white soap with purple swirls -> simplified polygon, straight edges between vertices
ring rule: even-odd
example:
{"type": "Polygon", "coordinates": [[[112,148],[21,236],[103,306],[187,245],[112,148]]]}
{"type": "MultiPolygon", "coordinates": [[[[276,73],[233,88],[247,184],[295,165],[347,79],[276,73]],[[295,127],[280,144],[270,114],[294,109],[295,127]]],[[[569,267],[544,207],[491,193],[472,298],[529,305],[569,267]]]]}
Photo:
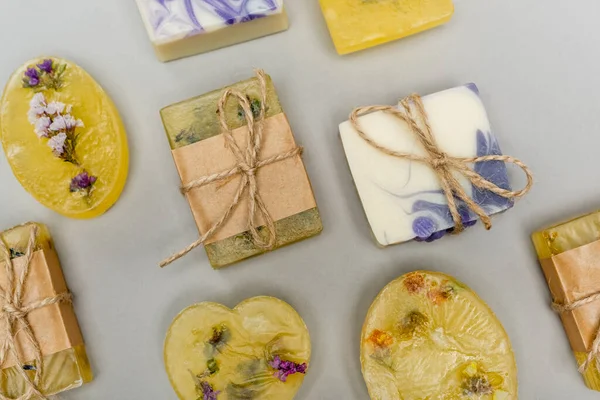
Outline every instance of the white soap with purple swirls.
{"type": "Polygon", "coordinates": [[[160,61],[168,61],[209,51],[279,32],[288,29],[288,19],[283,6],[283,0],[136,0],[153,45],[160,61]]]}
{"type": "MultiPolygon", "coordinates": [[[[387,155],[374,148],[360,137],[350,122],[346,121],[340,125],[340,133],[350,169],[367,217],[377,241],[382,247],[411,240],[425,241],[429,242],[440,238],[452,231],[454,224],[437,176],[430,166],[387,155]]],[[[423,97],[423,103],[434,135],[441,150],[454,157],[471,157],[501,154],[499,144],[492,133],[485,108],[480,98],[478,89],[473,83],[423,97]]],[[[358,121],[366,134],[380,144],[398,152],[404,152],[425,156],[425,150],[407,124],[394,116],[380,111],[361,116],[358,121]]],[[[457,175],[467,194],[490,215],[502,212],[512,207],[513,202],[488,191],[476,188],[464,177],[457,175]]],[[[473,167],[478,174],[502,188],[510,189],[505,162],[499,161],[477,162],[473,167]]],[[[471,226],[477,221],[477,216],[457,199],[464,226],[471,226]]]]}

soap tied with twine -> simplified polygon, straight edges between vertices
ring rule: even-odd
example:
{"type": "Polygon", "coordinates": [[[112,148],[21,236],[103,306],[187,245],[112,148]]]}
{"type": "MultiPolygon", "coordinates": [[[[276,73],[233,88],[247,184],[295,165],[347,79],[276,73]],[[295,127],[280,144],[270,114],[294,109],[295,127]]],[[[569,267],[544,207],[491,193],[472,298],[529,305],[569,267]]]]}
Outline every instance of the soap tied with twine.
{"type": "MultiPolygon", "coordinates": [[[[232,87],[223,90],[216,105],[216,111],[221,134],[173,150],[174,159],[182,178],[181,192],[187,197],[201,232],[200,238],[181,251],[161,262],[159,266],[164,267],[187,254],[198,246],[205,245],[210,258],[209,247],[229,240],[232,248],[237,245],[236,239],[242,242],[248,254],[239,255],[216,266],[212,258],[213,267],[223,266],[304,238],[290,238],[285,235],[286,226],[292,225],[299,214],[310,212],[317,216],[318,222],[314,235],[322,229],[310,183],[301,159],[302,147],[296,145],[287,119],[282,112],[267,118],[268,76],[261,70],[256,70],[256,81],[258,85],[258,98],[252,100],[247,93],[232,87]],[[232,131],[227,111],[228,102],[231,98],[241,109],[236,117],[245,119],[246,125],[232,131]],[[233,165],[223,169],[224,159],[231,160],[233,165]],[[202,190],[208,190],[202,197],[198,192],[202,190]],[[231,229],[231,224],[238,226],[239,230],[231,229]],[[218,216],[212,208],[221,210],[218,216]],[[242,204],[246,205],[245,210],[240,208],[242,204]],[[208,174],[218,168],[222,170],[208,174]],[[228,189],[236,185],[235,191],[228,189]]],[[[202,98],[189,100],[198,102],[194,106],[188,105],[187,111],[193,107],[207,109],[211,103],[201,103],[202,98]]],[[[179,109],[172,113],[179,116],[184,112],[179,109]]]]}
{"type": "MultiPolygon", "coordinates": [[[[59,304],[71,304],[71,294],[67,291],[62,292],[29,302],[25,300],[28,296],[27,291],[32,285],[27,281],[33,279],[36,283],[49,280],[41,277],[54,272],[38,272],[33,269],[43,269],[47,267],[54,270],[59,268],[53,257],[44,258],[44,253],[35,251],[38,229],[36,224],[30,223],[12,229],[30,227],[30,236],[23,255],[13,259],[10,249],[0,237],[0,260],[3,264],[2,279],[4,284],[0,289],[0,320],[3,330],[0,334],[0,368],[7,368],[9,363],[14,364],[25,384],[25,393],[15,398],[0,392],[0,400],[22,400],[37,399],[48,400],[40,387],[45,374],[43,357],[84,343],[75,318],[64,314],[59,318],[54,318],[52,311],[40,316],[41,311],[59,304]],[[26,370],[25,363],[34,363],[33,380],[26,370]],[[34,330],[43,335],[39,338],[34,335],[34,330]],[[37,313],[35,319],[32,313],[37,313]]],[[[54,274],[56,285],[67,287],[60,283],[60,277],[54,274]]],[[[70,305],[67,310],[62,310],[57,312],[73,313],[70,305]]],[[[37,292],[45,293],[38,288],[37,292]]]]}
{"type": "Polygon", "coordinates": [[[459,210],[460,201],[470,209],[482,222],[487,230],[492,228],[491,218],[467,193],[454,174],[459,173],[469,180],[475,187],[489,191],[504,198],[513,200],[522,197],[528,193],[533,185],[533,175],[529,168],[521,161],[513,157],[504,155],[490,155],[475,157],[454,157],[442,151],[438,145],[420,95],[414,94],[400,101],[403,110],[395,107],[384,105],[369,106],[356,108],[350,115],[350,122],[362,140],[375,149],[390,156],[421,163],[430,167],[437,176],[455,226],[453,233],[458,234],[465,229],[459,210]],[[382,112],[392,115],[406,123],[426,152],[425,156],[396,151],[380,144],[373,140],[361,127],[359,117],[374,112],[382,112]],[[518,191],[504,189],[485,179],[473,170],[472,164],[487,161],[500,161],[516,165],[525,173],[527,182],[524,188],[518,191]]]}

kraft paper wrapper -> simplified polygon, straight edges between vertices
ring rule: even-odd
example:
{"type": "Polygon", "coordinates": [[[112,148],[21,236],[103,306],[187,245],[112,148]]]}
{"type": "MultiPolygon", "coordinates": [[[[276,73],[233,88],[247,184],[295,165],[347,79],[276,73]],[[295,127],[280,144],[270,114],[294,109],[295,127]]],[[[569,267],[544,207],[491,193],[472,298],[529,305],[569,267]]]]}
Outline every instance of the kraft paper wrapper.
{"type": "MultiPolygon", "coordinates": [[[[48,306],[32,311],[27,317],[34,335],[38,342],[43,356],[50,355],[83,344],[83,340],[72,305],[67,302],[48,306]]],[[[54,250],[46,248],[33,253],[28,276],[24,285],[23,298],[23,304],[27,305],[68,291],[58,258],[54,250]]],[[[16,335],[17,350],[23,361],[31,361],[35,358],[33,349],[25,334],[21,332],[16,335]]],[[[25,264],[25,257],[20,257],[12,260],[15,271],[15,277],[19,276],[25,264]]],[[[0,285],[6,289],[7,279],[5,268],[5,262],[0,262],[0,285]]],[[[16,365],[17,361],[12,354],[8,353],[6,361],[2,368],[8,368],[16,365]]],[[[6,328],[4,320],[0,320],[0,332],[4,332],[6,328]]],[[[5,339],[1,336],[0,341],[5,339]]]]}
{"type": "MultiPolygon", "coordinates": [[[[256,173],[259,193],[274,221],[283,219],[316,207],[316,204],[309,179],[300,155],[262,167],[256,173]]],[[[199,178],[223,171],[233,167],[238,163],[229,149],[225,147],[223,135],[221,134],[172,151],[181,179],[184,184],[199,178]]],[[[201,234],[207,231],[220,219],[232,202],[242,177],[238,175],[227,180],[219,181],[190,191],[186,195],[199,230],[201,234]]],[[[290,125],[284,113],[280,113],[272,117],[265,119],[263,123],[263,140],[259,158],[261,160],[292,150],[296,145],[290,125]]],[[[228,221],[204,244],[207,245],[247,231],[248,211],[248,193],[247,191],[228,221]]],[[[248,127],[244,126],[233,131],[233,137],[243,152],[247,145],[248,127]]],[[[260,215],[257,219],[257,227],[265,224],[260,215]]]]}
{"type": "MultiPolygon", "coordinates": [[[[596,241],[586,245],[570,250],[541,261],[541,265],[554,300],[559,303],[570,303],[600,291],[600,241],[596,241]]],[[[597,334],[600,323],[600,300],[582,306],[572,311],[567,311],[560,315],[572,348],[576,352],[588,352],[597,334]]]]}

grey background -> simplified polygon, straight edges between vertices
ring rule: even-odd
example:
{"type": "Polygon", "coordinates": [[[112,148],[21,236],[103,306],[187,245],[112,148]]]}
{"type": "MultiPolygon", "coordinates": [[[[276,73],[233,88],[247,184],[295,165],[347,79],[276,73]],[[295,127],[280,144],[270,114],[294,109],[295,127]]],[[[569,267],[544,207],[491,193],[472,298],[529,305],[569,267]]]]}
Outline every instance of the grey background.
{"type": "MultiPolygon", "coordinates": [[[[90,72],[115,100],[128,130],[131,153],[130,178],[120,201],[103,217],[86,221],[68,220],[39,205],[15,180],[4,157],[0,156],[0,227],[5,228],[31,219],[45,223],[51,227],[72,292],[96,378],[91,384],[63,395],[63,399],[176,399],[162,366],[162,343],[171,320],[181,309],[195,302],[210,300],[233,306],[246,297],[271,294],[290,302],[304,318],[312,335],[314,358],[298,399],[368,399],[359,364],[359,333],[369,305],[383,285],[412,269],[429,268],[452,274],[472,287],[495,310],[511,337],[518,362],[521,398],[550,400],[599,398],[583,385],[558,317],[549,309],[550,296],[528,237],[531,232],[548,224],[595,209],[600,203],[598,148],[600,144],[600,68],[598,24],[600,2],[593,0],[456,0],[456,15],[448,25],[410,38],[345,57],[336,55],[316,0],[287,1],[292,26],[284,33],[165,65],[156,61],[133,0],[0,0],[0,81],[5,82],[14,69],[29,59],[46,53],[72,59],[90,72]],[[425,94],[472,81],[477,83],[504,152],[525,160],[537,174],[535,189],[511,211],[495,219],[494,229],[486,233],[481,226],[430,245],[411,243],[380,250],[374,245],[339,142],[337,126],[355,106],[394,102],[413,91],[425,94]],[[161,259],[198,238],[187,204],[177,191],[178,179],[157,110],[162,107],[251,76],[253,67],[262,67],[272,75],[298,141],[306,147],[305,161],[325,223],[323,235],[215,273],[210,267],[202,248],[164,271],[156,266],[161,259]]],[[[515,186],[523,182],[517,171],[512,171],[515,186]]]]}

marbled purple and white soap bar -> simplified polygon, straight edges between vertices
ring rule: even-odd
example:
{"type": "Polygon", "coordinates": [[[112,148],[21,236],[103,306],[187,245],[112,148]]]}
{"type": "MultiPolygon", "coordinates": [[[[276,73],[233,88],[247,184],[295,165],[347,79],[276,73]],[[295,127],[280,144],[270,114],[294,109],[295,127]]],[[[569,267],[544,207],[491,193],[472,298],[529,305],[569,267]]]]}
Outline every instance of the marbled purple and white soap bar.
{"type": "Polygon", "coordinates": [[[149,34],[158,56],[161,61],[166,61],[201,53],[286,30],[288,26],[288,21],[283,4],[283,0],[136,0],[149,34]]]}
{"type": "MultiPolygon", "coordinates": [[[[352,174],[375,238],[380,245],[385,246],[411,240],[430,241],[440,238],[453,229],[454,225],[445,196],[441,189],[438,177],[430,167],[424,164],[389,156],[372,147],[360,137],[349,121],[340,124],[340,134],[352,174]]],[[[439,147],[450,156],[469,158],[479,156],[501,154],[499,145],[491,130],[486,111],[474,83],[423,97],[424,106],[439,147]]],[[[359,122],[366,134],[380,144],[392,150],[425,156],[425,151],[407,124],[391,115],[381,111],[359,117],[359,122]]],[[[457,176],[468,195],[490,215],[502,212],[512,207],[513,202],[486,190],[476,188],[465,178],[457,176]]],[[[474,170],[482,177],[504,189],[510,189],[506,166],[501,160],[475,163],[474,170]]],[[[459,200],[459,211],[465,226],[473,225],[478,218],[459,200]]]]}

